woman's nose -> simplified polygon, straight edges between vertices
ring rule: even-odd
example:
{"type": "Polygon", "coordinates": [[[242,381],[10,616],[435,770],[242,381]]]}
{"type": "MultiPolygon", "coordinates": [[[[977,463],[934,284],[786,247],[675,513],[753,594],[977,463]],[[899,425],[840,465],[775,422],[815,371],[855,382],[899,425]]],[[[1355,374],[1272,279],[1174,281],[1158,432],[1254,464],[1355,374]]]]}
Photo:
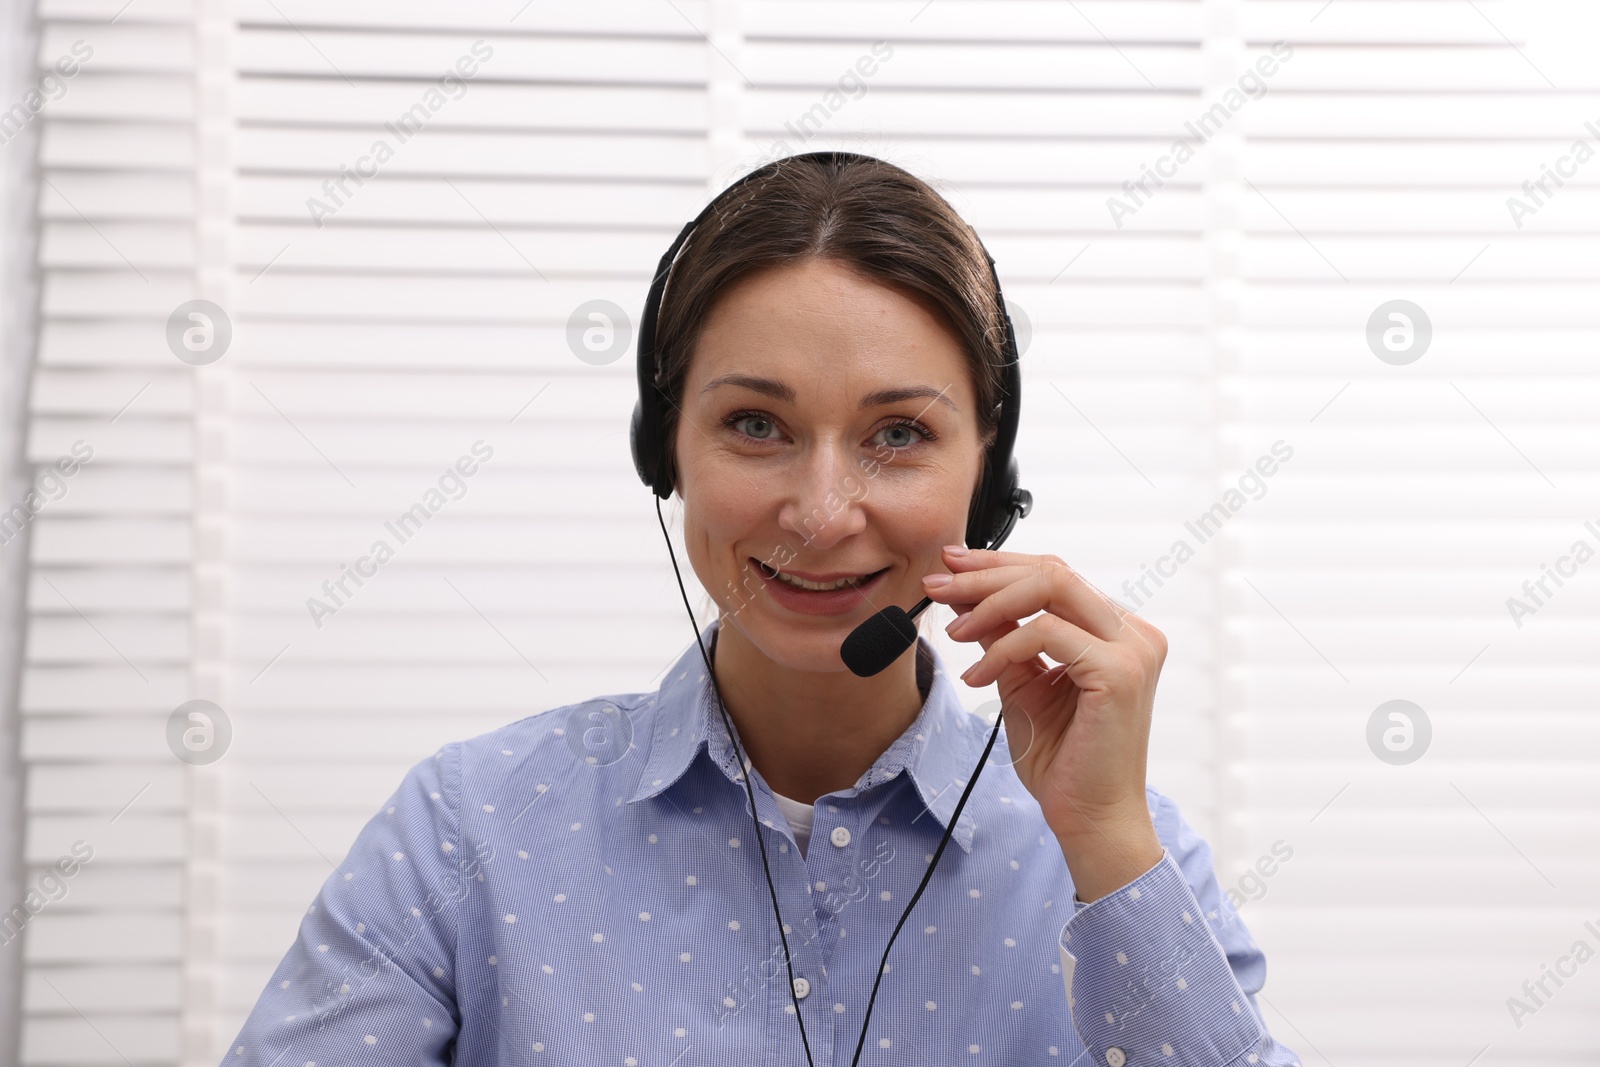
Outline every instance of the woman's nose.
{"type": "Polygon", "coordinates": [[[865,516],[858,504],[864,495],[861,481],[852,462],[838,449],[820,449],[801,472],[796,472],[801,482],[780,513],[780,524],[802,538],[808,546],[822,550],[865,528],[865,516]]]}

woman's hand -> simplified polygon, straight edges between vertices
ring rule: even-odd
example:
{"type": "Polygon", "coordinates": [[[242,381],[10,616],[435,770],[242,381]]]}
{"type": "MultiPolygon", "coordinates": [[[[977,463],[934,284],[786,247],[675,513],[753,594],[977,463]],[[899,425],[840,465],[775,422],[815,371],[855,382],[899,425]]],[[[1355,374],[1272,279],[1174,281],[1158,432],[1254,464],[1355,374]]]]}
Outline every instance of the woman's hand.
{"type": "Polygon", "coordinates": [[[1056,556],[961,548],[958,555],[947,545],[944,555],[952,580],[932,585],[943,573],[924,578],[927,596],[963,614],[946,629],[954,641],[979,641],[986,653],[961,677],[973,687],[997,682],[1016,774],[1036,800],[1061,845],[1081,900],[1093,901],[1154,867],[1164,854],[1147,809],[1145,774],[1154,695],[1167,649],[1165,636],[1147,621],[1111,602],[1056,556]],[[1044,612],[1021,626],[1017,620],[1044,612]]]}

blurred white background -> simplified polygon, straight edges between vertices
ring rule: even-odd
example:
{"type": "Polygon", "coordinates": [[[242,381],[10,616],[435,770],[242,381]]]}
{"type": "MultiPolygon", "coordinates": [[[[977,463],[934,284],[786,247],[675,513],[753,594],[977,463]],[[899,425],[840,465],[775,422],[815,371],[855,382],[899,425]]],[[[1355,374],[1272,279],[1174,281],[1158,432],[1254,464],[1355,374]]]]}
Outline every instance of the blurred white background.
{"type": "MultiPolygon", "coordinates": [[[[0,762],[0,1059],[32,1066],[217,1063],[322,880],[406,768],[443,743],[591,695],[647,689],[694,638],[626,442],[635,390],[631,331],[658,255],[711,193],[773,154],[840,146],[883,155],[935,183],[982,235],[1025,332],[1020,470],[1037,503],[1007,547],[1062,556],[1169,635],[1149,776],[1205,834],[1270,964],[1261,1007],[1274,1033],[1313,1066],[1600,1065],[1600,962],[1586,962],[1535,1004],[1523,990],[1582,942],[1600,951],[1600,562],[1600,299],[1600,79],[1592,4],[1487,0],[389,0],[12,0],[0,49],[3,264],[0,436],[0,762]],[[480,440],[493,454],[404,544],[386,528],[480,440]],[[221,708],[191,764],[168,747],[174,709],[197,698],[221,708]],[[336,603],[323,591],[381,537],[395,556],[336,603]],[[583,343],[588,301],[611,301],[627,317],[583,343]],[[1194,553],[1159,584],[1134,585],[1182,540],[1194,553]]],[[[946,641],[933,632],[958,671],[975,651],[946,641]]]]}

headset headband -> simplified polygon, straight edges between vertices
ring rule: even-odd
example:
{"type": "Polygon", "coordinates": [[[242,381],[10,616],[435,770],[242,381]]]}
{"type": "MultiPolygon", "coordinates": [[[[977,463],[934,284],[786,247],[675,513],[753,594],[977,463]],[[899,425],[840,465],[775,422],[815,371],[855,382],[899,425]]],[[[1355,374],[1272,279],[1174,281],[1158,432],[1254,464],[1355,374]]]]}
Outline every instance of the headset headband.
{"type": "MultiPolygon", "coordinates": [[[[664,440],[664,411],[671,402],[655,384],[656,366],[655,335],[657,318],[668,275],[683,245],[708,215],[732,192],[754,179],[771,176],[778,168],[802,160],[817,160],[838,169],[852,162],[868,162],[894,166],[873,157],[846,151],[825,151],[785,157],[751,171],[717,194],[680,232],[662,257],[648,292],[637,338],[637,373],[639,396],[630,422],[630,444],[635,466],[641,480],[663,499],[669,499],[673,490],[665,457],[670,444],[664,440]]],[[[1018,488],[1018,466],[1013,453],[1020,412],[1020,371],[1015,332],[1006,308],[993,258],[979,240],[989,267],[997,305],[1004,326],[1002,390],[997,434],[988,451],[981,485],[969,508],[965,543],[971,548],[986,548],[1003,540],[1016,520],[1031,510],[1031,494],[1018,488]]]]}

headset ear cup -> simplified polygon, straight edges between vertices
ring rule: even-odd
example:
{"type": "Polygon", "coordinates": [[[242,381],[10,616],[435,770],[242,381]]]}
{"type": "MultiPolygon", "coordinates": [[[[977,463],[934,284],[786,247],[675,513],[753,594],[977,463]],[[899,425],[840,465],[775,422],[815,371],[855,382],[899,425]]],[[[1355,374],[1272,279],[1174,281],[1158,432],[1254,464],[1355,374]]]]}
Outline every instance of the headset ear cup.
{"type": "Polygon", "coordinates": [[[630,422],[630,449],[636,471],[641,479],[647,484],[653,484],[653,478],[650,470],[651,464],[647,462],[644,452],[645,435],[640,432],[643,418],[643,404],[642,399],[636,399],[630,422]]]}
{"type": "Polygon", "coordinates": [[[659,408],[653,406],[648,409],[642,399],[636,401],[630,424],[630,447],[636,471],[641,480],[663,499],[669,499],[673,489],[669,473],[663,469],[659,420],[659,408]]]}

